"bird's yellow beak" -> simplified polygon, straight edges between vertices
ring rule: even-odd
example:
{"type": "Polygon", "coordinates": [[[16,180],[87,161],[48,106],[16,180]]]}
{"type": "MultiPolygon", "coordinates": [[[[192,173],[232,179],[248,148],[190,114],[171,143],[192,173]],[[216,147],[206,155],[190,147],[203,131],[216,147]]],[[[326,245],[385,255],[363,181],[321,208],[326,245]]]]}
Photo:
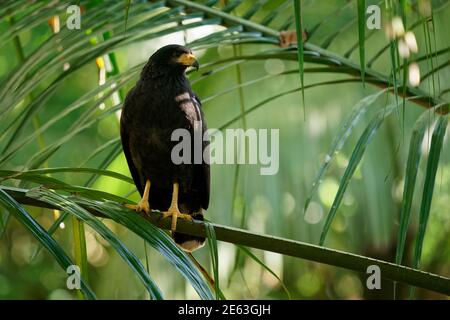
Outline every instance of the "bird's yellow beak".
{"type": "Polygon", "coordinates": [[[177,62],[185,66],[190,66],[194,67],[198,69],[199,68],[199,64],[196,58],[193,54],[187,53],[183,53],[177,60],[177,62]]]}

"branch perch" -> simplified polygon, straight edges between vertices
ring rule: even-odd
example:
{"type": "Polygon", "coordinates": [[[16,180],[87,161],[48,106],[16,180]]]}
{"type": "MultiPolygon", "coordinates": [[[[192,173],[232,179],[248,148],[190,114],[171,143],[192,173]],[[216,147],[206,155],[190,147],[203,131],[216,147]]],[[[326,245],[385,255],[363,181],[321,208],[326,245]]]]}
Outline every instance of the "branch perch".
{"type": "MultiPolygon", "coordinates": [[[[244,230],[216,224],[212,224],[215,230],[216,238],[222,241],[272,252],[299,258],[356,271],[366,273],[367,267],[371,265],[376,265],[381,269],[381,277],[441,293],[446,295],[450,295],[450,279],[439,275],[433,274],[388,262],[328,248],[318,246],[298,241],[290,240],[278,237],[259,234],[244,230]]],[[[27,190],[3,186],[0,187],[19,203],[43,208],[56,209],[47,203],[31,198],[27,196],[27,190]]],[[[177,232],[198,236],[202,236],[206,237],[205,227],[202,222],[191,222],[179,220],[177,226],[177,232]]],[[[151,223],[160,228],[170,230],[170,223],[169,219],[159,220],[160,214],[156,210],[153,215],[149,216],[143,214],[142,216],[151,223]]],[[[100,212],[86,208],[94,215],[100,217],[106,217],[100,212]]],[[[124,212],[129,210],[124,207],[124,212]]]]}

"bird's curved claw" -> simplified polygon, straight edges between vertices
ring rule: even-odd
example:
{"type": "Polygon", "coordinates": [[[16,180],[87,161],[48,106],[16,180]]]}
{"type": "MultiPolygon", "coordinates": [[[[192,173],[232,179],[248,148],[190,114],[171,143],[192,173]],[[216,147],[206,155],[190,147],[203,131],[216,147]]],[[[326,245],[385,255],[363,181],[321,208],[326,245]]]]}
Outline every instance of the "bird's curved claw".
{"type": "Polygon", "coordinates": [[[142,211],[148,214],[151,212],[150,206],[148,201],[146,200],[141,199],[138,203],[137,205],[129,204],[125,204],[125,208],[126,207],[133,210],[137,212],[142,212],[142,211]]]}
{"type": "Polygon", "coordinates": [[[188,221],[192,221],[192,217],[190,215],[186,214],[180,212],[178,208],[169,207],[168,211],[164,211],[161,216],[160,219],[164,219],[170,217],[172,218],[171,227],[171,231],[174,232],[176,231],[177,222],[178,218],[180,218],[188,221]]]}

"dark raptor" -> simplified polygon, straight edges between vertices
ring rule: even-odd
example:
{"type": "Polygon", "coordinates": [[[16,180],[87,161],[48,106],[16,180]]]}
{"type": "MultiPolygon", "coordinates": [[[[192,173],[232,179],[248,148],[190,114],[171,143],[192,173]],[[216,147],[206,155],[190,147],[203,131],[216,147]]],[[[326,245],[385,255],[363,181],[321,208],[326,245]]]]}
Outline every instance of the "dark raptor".
{"type": "MultiPolygon", "coordinates": [[[[150,208],[164,212],[163,217],[172,217],[172,234],[175,242],[186,251],[192,251],[202,246],[206,239],[175,232],[177,218],[203,220],[203,210],[208,209],[210,190],[210,166],[202,155],[201,161],[194,161],[194,144],[192,140],[190,156],[191,160],[180,164],[172,159],[172,150],[180,142],[171,140],[173,132],[177,129],[186,129],[192,138],[201,131],[202,137],[207,129],[199,99],[193,91],[185,74],[187,67],[199,68],[198,62],[190,49],[179,45],[169,45],[161,48],[152,55],[144,67],[137,83],[127,94],[122,111],[120,125],[123,150],[133,179],[141,196],[139,203],[131,207],[137,211],[150,212],[150,208]]],[[[202,152],[209,146],[206,138],[201,144],[202,152]]],[[[186,155],[181,151],[184,160],[186,155]]]]}

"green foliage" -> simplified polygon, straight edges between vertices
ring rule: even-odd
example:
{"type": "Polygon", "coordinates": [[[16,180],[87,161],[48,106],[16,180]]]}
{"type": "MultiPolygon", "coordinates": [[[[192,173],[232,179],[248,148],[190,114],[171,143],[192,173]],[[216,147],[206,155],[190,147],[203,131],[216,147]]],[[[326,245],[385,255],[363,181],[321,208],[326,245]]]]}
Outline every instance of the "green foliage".
{"type": "Polygon", "coordinates": [[[361,79],[364,85],[365,67],[365,35],[366,23],[365,16],[366,4],[365,0],[358,0],[358,25],[359,47],[360,64],[361,70],[361,79]]]}
{"type": "Polygon", "coordinates": [[[294,8],[296,27],[297,40],[298,54],[298,58],[299,70],[300,80],[302,95],[303,107],[306,116],[306,109],[304,93],[304,58],[303,37],[303,33],[304,27],[303,29],[302,8],[302,0],[293,0],[294,4],[294,8]]]}
{"type": "Polygon", "coordinates": [[[206,223],[205,225],[207,238],[211,257],[213,271],[214,277],[214,283],[215,287],[216,299],[219,300],[220,298],[220,291],[221,293],[219,282],[219,261],[217,245],[217,241],[214,229],[210,223],[206,223]]]}
{"type": "MultiPolygon", "coordinates": [[[[419,53],[402,61],[398,54],[398,39],[386,40],[383,30],[365,30],[365,8],[371,1],[340,1],[334,2],[290,0],[189,1],[185,0],[149,1],[79,1],[83,9],[81,31],[65,28],[67,2],[58,0],[53,6],[47,1],[5,1],[0,10],[0,103],[0,185],[31,189],[29,196],[61,209],[61,215],[51,220],[52,210],[22,206],[0,189],[0,235],[5,241],[0,244],[0,261],[11,255],[14,263],[20,263],[19,245],[7,246],[17,237],[18,221],[50,254],[64,270],[72,263],[69,252],[75,244],[78,264],[84,260],[82,290],[85,298],[96,298],[86,280],[103,296],[111,297],[99,272],[117,272],[115,256],[119,256],[141,283],[122,282],[125,293],[117,293],[121,297],[140,297],[137,288],[144,288],[152,298],[185,297],[184,277],[202,300],[215,298],[210,288],[188,256],[175,245],[167,234],[132,212],[126,214],[119,204],[136,202],[137,196],[122,155],[118,129],[118,116],[125,93],[134,83],[147,57],[167,39],[183,36],[201,58],[201,73],[188,73],[194,89],[202,99],[209,126],[221,129],[239,127],[242,119],[245,127],[281,128],[280,171],[276,177],[260,177],[250,166],[213,166],[212,204],[207,214],[209,220],[312,243],[320,242],[347,251],[371,255],[373,247],[386,253],[388,247],[395,247],[396,257],[381,256],[448,277],[450,255],[447,243],[441,258],[432,253],[450,231],[443,214],[449,211],[449,157],[445,154],[449,101],[449,47],[446,20],[450,8],[448,0],[433,0],[430,14],[423,14],[417,1],[387,1],[388,7],[381,6],[383,17],[400,16],[406,29],[414,32],[419,46],[419,53]],[[412,62],[418,62],[422,74],[420,87],[409,86],[407,69],[412,62]],[[299,42],[287,48],[278,47],[280,31],[295,30],[299,42]],[[107,266],[94,266],[91,251],[95,245],[111,255],[107,266]],[[150,276],[140,260],[143,239],[160,254],[149,253],[150,276]],[[300,94],[305,108],[304,90],[308,90],[308,116],[304,122],[295,110],[300,94]],[[75,243],[60,226],[64,222],[75,234],[84,228],[77,219],[88,224],[75,243]],[[426,130],[434,130],[427,155],[423,150],[426,130]],[[98,84],[99,58],[105,66],[106,81],[98,84]],[[402,102],[402,120],[397,123],[387,116],[398,109],[402,102]],[[52,32],[48,20],[57,16],[61,27],[59,32],[52,32]],[[166,264],[178,270],[177,275],[167,281],[166,264]],[[101,212],[110,219],[103,221],[85,208],[101,212]],[[237,193],[244,209],[234,214],[237,193]],[[309,40],[301,42],[303,29],[308,29],[309,40]],[[415,239],[415,250],[407,242],[410,233],[415,239]],[[420,200],[415,195],[418,184],[423,186],[420,200]],[[104,239],[90,240],[91,232],[104,239]],[[413,261],[403,259],[414,251],[413,261]],[[133,245],[137,236],[141,245],[133,245]],[[323,211],[329,212],[322,222],[323,211]]],[[[207,227],[216,297],[255,297],[284,298],[289,291],[293,298],[351,297],[343,290],[348,279],[331,269],[317,270],[317,289],[312,297],[298,290],[304,285],[300,276],[309,266],[283,257],[281,263],[241,247],[233,247],[234,263],[245,285],[219,285],[219,271],[226,261],[214,235],[214,228],[207,227]],[[328,277],[336,277],[332,288],[323,289],[328,277]],[[248,263],[249,259],[257,262],[259,273],[248,263]]],[[[29,257],[29,270],[48,269],[52,261],[35,246],[29,257]]],[[[352,285],[357,297],[365,297],[357,285],[352,285]]],[[[208,258],[200,251],[199,260],[207,264],[208,258]]],[[[58,285],[49,286],[44,299],[58,285]]],[[[6,297],[23,296],[17,293],[6,293],[6,297]]]]}
{"type": "MultiPolygon", "coordinates": [[[[2,190],[0,190],[0,201],[3,207],[16,217],[20,221],[24,227],[28,229],[39,242],[50,252],[61,267],[66,271],[68,267],[74,264],[58,243],[37,223],[25,209],[12,198],[2,190]]],[[[86,298],[91,299],[95,299],[95,295],[83,279],[81,277],[81,290],[86,298]]]]}

